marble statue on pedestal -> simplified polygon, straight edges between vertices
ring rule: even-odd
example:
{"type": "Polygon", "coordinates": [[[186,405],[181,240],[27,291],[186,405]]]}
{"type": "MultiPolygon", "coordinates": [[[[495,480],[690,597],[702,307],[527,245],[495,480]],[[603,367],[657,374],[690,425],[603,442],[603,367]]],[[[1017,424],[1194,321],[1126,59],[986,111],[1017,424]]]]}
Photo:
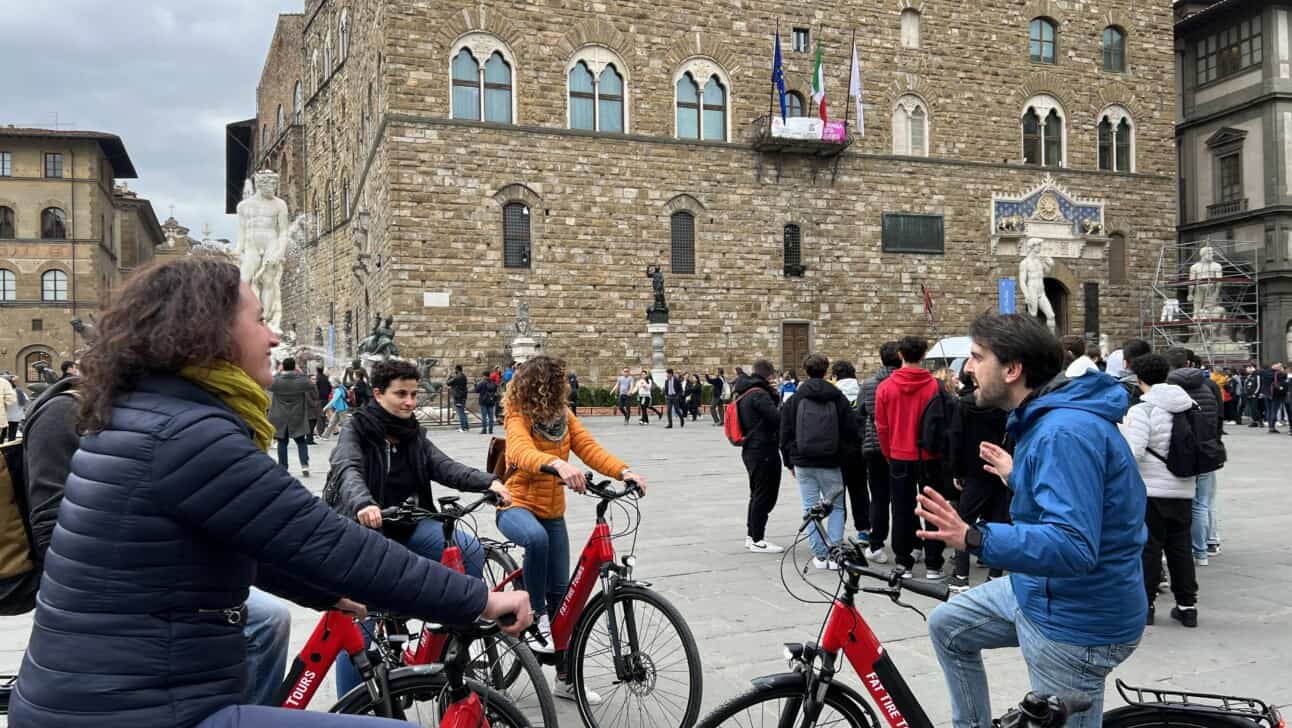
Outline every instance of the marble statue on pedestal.
{"type": "Polygon", "coordinates": [[[277,197],[278,175],[267,169],[253,174],[255,193],[238,204],[237,213],[239,223],[235,252],[239,259],[242,280],[249,285],[258,297],[263,307],[265,320],[275,332],[280,331],[281,309],[281,282],[284,256],[287,249],[290,226],[288,210],[285,201],[277,197]]]}
{"type": "Polygon", "coordinates": [[[1223,318],[1223,309],[1220,305],[1221,284],[1219,279],[1223,277],[1223,266],[1214,260],[1215,252],[1214,247],[1206,246],[1199,251],[1199,261],[1190,267],[1189,277],[1193,287],[1192,297],[1195,318],[1223,318]],[[1219,309],[1220,316],[1215,316],[1216,309],[1219,309]]]}
{"type": "Polygon", "coordinates": [[[519,363],[523,363],[534,357],[538,353],[539,343],[532,335],[532,327],[528,302],[518,302],[516,319],[513,325],[515,335],[511,342],[511,358],[519,363]]]}
{"type": "Polygon", "coordinates": [[[1042,256],[1041,252],[1042,240],[1038,238],[1029,238],[1025,249],[1026,253],[1019,265],[1019,287],[1023,295],[1029,315],[1036,316],[1040,313],[1045,314],[1047,326],[1053,333],[1056,329],[1055,312],[1045,292],[1044,279],[1054,266],[1053,258],[1042,256]]]}

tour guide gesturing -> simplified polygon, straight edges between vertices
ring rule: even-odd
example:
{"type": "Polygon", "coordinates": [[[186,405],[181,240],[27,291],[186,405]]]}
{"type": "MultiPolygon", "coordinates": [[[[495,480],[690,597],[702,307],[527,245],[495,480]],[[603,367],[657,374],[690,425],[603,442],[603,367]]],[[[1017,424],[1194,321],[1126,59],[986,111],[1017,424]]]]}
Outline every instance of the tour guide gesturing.
{"type": "Polygon", "coordinates": [[[919,534],[977,554],[989,567],[1010,570],[1010,579],[996,579],[969,590],[933,611],[929,621],[930,636],[950,689],[953,726],[987,728],[993,719],[981,650],[1019,645],[1028,668],[1032,689],[1045,693],[1081,692],[1093,700],[1090,709],[1069,719],[1071,728],[1092,728],[1101,725],[1105,676],[1135,650],[1145,625],[1147,605],[1143,587],[1141,555],[1146,538],[1144,522],[1146,491],[1132,454],[1116,426],[1127,406],[1127,394],[1114,378],[1100,373],[1069,380],[1061,376],[1063,357],[1059,343],[1036,318],[1018,315],[984,315],[973,322],[971,357],[965,366],[978,381],[977,404],[1012,410],[1007,430],[1017,443],[1013,459],[995,444],[983,443],[980,455],[1014,492],[1011,506],[1012,524],[992,523],[965,524],[946,500],[926,487],[917,512],[938,530],[919,534]]]}

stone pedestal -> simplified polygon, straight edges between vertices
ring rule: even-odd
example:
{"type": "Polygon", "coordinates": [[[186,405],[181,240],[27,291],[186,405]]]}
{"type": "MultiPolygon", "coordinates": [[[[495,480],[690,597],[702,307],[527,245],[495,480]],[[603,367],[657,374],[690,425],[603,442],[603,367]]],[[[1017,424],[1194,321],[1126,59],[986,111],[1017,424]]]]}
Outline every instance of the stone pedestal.
{"type": "Polygon", "coordinates": [[[665,342],[664,337],[668,330],[668,323],[649,323],[647,328],[651,336],[652,349],[651,362],[652,378],[656,385],[662,387],[666,377],[665,362],[665,342]]]}
{"type": "Polygon", "coordinates": [[[511,358],[519,363],[523,363],[527,361],[538,353],[538,343],[533,337],[522,335],[514,338],[511,343],[511,358]]]}

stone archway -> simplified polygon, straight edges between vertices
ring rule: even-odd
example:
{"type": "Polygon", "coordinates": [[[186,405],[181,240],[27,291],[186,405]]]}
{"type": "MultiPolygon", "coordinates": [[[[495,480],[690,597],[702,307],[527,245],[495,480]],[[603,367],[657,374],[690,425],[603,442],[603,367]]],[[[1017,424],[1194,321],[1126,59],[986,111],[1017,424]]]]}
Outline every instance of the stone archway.
{"type": "MultiPolygon", "coordinates": [[[[1070,313],[1071,295],[1067,285],[1057,278],[1047,277],[1044,281],[1045,293],[1055,313],[1055,332],[1057,336],[1063,336],[1071,332],[1071,317],[1070,313]]],[[[1043,313],[1038,312],[1038,316],[1043,322],[1046,318],[1043,313]]]]}

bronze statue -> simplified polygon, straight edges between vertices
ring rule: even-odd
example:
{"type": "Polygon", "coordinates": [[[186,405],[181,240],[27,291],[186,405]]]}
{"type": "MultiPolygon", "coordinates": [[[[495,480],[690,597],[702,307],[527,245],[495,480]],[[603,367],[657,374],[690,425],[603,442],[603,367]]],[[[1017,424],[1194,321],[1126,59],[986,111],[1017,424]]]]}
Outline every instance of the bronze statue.
{"type": "Polygon", "coordinates": [[[399,349],[393,340],[395,334],[393,324],[393,318],[389,316],[385,317],[384,326],[380,314],[378,314],[372,332],[358,344],[358,351],[361,355],[365,354],[375,357],[399,357],[399,349]]]}
{"type": "Polygon", "coordinates": [[[653,305],[647,309],[648,322],[653,323],[668,323],[669,309],[665,299],[664,278],[661,265],[648,266],[647,277],[651,279],[654,297],[653,305]]]}

